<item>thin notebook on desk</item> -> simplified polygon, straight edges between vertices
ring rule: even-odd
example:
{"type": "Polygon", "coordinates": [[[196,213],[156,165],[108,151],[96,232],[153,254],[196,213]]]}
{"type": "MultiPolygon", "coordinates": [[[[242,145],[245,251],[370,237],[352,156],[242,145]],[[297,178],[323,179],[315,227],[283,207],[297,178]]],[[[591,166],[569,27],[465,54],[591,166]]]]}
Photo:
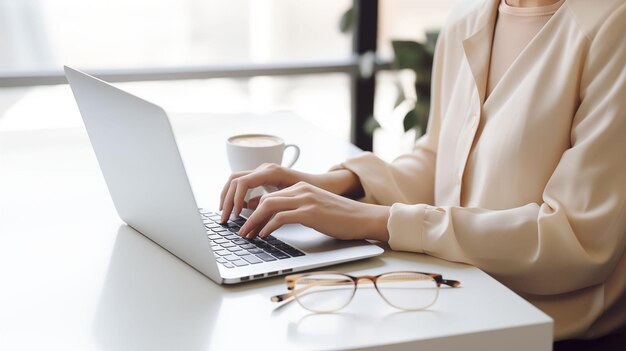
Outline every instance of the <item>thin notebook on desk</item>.
{"type": "Polygon", "coordinates": [[[66,66],[65,73],[74,95],[108,188],[119,216],[126,223],[217,283],[232,284],[380,255],[384,250],[366,241],[340,241],[301,225],[285,225],[266,239],[248,240],[238,236],[237,232],[246,217],[233,218],[225,225],[220,224],[217,212],[198,208],[186,172],[167,114],[161,107],[119,89],[103,81],[66,66]]]}

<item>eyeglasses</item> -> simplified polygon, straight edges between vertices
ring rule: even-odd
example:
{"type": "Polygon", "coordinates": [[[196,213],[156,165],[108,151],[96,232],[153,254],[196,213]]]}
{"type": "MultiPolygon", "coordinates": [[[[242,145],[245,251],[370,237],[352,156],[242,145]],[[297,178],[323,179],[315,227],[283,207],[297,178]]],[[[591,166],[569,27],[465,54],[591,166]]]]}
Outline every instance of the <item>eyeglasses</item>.
{"type": "Polygon", "coordinates": [[[293,297],[304,308],[313,312],[332,312],[342,309],[350,303],[360,282],[371,282],[383,300],[393,307],[403,310],[412,311],[425,309],[433,305],[437,300],[439,293],[439,289],[442,284],[457,288],[461,285],[460,281],[443,279],[441,274],[404,271],[386,273],[374,276],[367,275],[363,276],[353,276],[337,272],[316,272],[292,275],[286,276],[285,281],[290,292],[272,297],[271,301],[280,302],[293,297]]]}

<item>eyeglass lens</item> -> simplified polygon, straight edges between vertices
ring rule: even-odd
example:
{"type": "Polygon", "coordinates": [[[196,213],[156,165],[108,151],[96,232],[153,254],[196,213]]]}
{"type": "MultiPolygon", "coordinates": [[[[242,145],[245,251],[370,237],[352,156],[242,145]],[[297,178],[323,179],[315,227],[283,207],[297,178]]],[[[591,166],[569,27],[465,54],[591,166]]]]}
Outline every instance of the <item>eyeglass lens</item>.
{"type": "Polygon", "coordinates": [[[317,312],[330,312],[335,311],[344,307],[350,302],[355,292],[356,287],[353,281],[347,276],[338,274],[318,274],[302,277],[295,282],[294,290],[302,291],[296,295],[297,301],[306,309],[317,312]]]}
{"type": "Polygon", "coordinates": [[[429,307],[437,301],[439,290],[438,285],[433,277],[423,274],[407,272],[399,272],[385,274],[379,277],[376,284],[378,290],[382,297],[391,305],[397,308],[407,310],[417,310],[429,307]]]}

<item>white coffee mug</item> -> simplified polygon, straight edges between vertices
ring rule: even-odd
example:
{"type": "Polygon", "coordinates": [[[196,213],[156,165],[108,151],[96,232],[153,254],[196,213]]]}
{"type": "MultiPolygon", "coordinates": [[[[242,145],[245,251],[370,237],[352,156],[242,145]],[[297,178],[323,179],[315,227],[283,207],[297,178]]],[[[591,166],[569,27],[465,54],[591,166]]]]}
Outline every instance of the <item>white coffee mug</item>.
{"type": "Polygon", "coordinates": [[[283,156],[286,149],[293,148],[294,151],[292,159],[283,166],[291,168],[298,159],[300,154],[300,150],[298,146],[293,144],[286,144],[282,138],[276,136],[264,134],[243,134],[233,136],[227,139],[226,146],[228,159],[232,172],[246,171],[252,170],[265,163],[272,163],[281,165],[283,160],[283,156]]]}

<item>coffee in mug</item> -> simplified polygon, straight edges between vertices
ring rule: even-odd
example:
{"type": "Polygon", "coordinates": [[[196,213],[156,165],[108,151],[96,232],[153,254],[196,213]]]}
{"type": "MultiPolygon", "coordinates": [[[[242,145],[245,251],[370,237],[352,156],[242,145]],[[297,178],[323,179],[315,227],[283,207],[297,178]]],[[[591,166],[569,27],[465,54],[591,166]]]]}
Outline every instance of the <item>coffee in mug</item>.
{"type": "Polygon", "coordinates": [[[252,170],[264,163],[272,163],[281,165],[283,160],[284,151],[289,148],[293,148],[294,154],[292,158],[285,166],[289,167],[293,166],[299,157],[300,151],[299,146],[292,144],[286,144],[282,138],[276,136],[264,134],[245,134],[229,137],[226,143],[228,159],[232,172],[252,170]]]}
{"type": "Polygon", "coordinates": [[[229,139],[230,143],[240,146],[255,147],[265,147],[274,146],[283,143],[283,141],[281,138],[269,135],[238,135],[240,136],[235,136],[229,139]]]}

